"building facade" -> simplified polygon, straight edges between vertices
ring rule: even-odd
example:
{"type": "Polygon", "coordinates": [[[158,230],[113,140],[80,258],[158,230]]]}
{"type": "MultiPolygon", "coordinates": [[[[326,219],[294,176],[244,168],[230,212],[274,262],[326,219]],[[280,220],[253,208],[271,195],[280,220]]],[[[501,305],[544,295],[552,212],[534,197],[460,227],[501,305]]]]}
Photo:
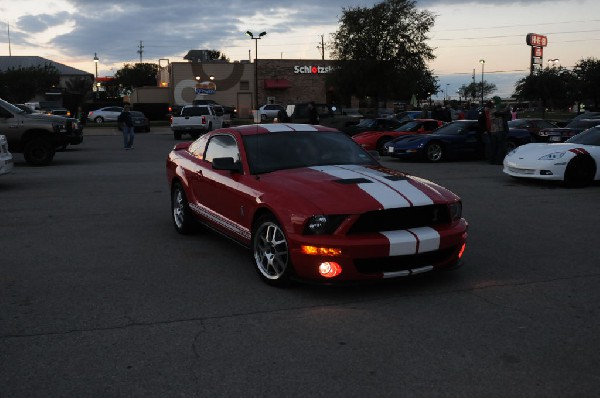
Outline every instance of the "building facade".
{"type": "Polygon", "coordinates": [[[173,62],[161,68],[157,88],[143,87],[136,90],[132,95],[132,102],[167,102],[173,105],[191,104],[194,99],[212,99],[221,104],[236,107],[238,111],[238,117],[245,118],[252,117],[252,111],[263,104],[274,103],[283,105],[313,101],[320,103],[332,103],[333,90],[326,87],[326,76],[332,70],[331,61],[315,60],[297,60],[259,59],[256,63],[244,62],[227,62],[218,60],[205,62],[173,62]],[[216,87],[214,91],[203,90],[206,82],[213,82],[216,87]]]}

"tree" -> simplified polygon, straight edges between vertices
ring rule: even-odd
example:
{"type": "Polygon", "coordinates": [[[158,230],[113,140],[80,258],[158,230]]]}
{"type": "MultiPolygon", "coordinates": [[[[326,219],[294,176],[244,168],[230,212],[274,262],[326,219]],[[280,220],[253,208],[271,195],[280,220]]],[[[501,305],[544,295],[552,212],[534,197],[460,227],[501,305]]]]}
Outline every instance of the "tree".
{"type": "Polygon", "coordinates": [[[574,74],[563,67],[547,67],[533,74],[527,76],[517,81],[515,88],[514,96],[519,100],[540,101],[543,109],[556,107],[561,108],[567,108],[574,100],[575,93],[573,89],[576,85],[576,77],[574,74]]]}
{"type": "Polygon", "coordinates": [[[10,68],[4,71],[0,71],[0,96],[10,102],[15,103],[22,103],[30,100],[39,94],[41,94],[59,85],[60,77],[58,70],[52,65],[48,63],[42,65],[26,67],[10,68]]]}
{"type": "Polygon", "coordinates": [[[115,84],[121,85],[126,90],[130,91],[137,87],[148,86],[157,86],[157,75],[159,71],[159,67],[158,64],[148,63],[137,63],[133,65],[129,64],[125,64],[123,68],[118,70],[115,74],[115,84]]]}
{"type": "Polygon", "coordinates": [[[343,9],[339,30],[332,35],[331,53],[334,60],[334,68],[328,77],[328,82],[339,90],[342,95],[347,96],[353,95],[362,98],[371,97],[377,105],[378,100],[397,99],[408,99],[414,94],[419,98],[427,98],[429,92],[437,92],[439,88],[436,78],[428,68],[426,63],[434,58],[433,49],[426,44],[427,34],[434,23],[434,15],[428,11],[418,11],[413,0],[385,0],[369,8],[358,7],[343,9]]]}
{"type": "Polygon", "coordinates": [[[598,109],[600,93],[598,89],[600,86],[600,60],[593,58],[587,58],[585,59],[581,59],[575,66],[573,72],[577,78],[577,85],[579,97],[578,100],[588,100],[593,101],[595,109],[598,109]]]}
{"type": "Polygon", "coordinates": [[[217,50],[208,50],[210,60],[224,60],[228,62],[229,62],[229,58],[224,54],[217,50]]]}
{"type": "Polygon", "coordinates": [[[482,84],[480,81],[479,83],[473,82],[467,85],[463,84],[459,89],[461,95],[466,98],[470,98],[474,103],[484,97],[488,97],[497,90],[497,86],[495,84],[487,82],[484,79],[483,84],[483,96],[482,95],[482,84]]]}
{"type": "Polygon", "coordinates": [[[65,81],[65,90],[63,102],[66,107],[74,111],[88,99],[91,97],[93,85],[93,75],[88,76],[74,77],[65,81]]]}

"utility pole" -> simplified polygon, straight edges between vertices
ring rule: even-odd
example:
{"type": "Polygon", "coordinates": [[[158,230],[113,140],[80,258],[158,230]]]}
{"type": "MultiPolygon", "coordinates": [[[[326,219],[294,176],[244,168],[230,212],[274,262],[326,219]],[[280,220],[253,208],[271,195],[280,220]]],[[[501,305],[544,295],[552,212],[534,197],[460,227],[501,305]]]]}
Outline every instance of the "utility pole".
{"type": "Polygon", "coordinates": [[[139,52],[140,59],[140,63],[142,63],[142,58],[144,45],[143,47],[142,43],[144,43],[140,40],[139,44],[139,48],[137,52],[138,54],[139,52]]]}
{"type": "Polygon", "coordinates": [[[324,43],[324,35],[321,35],[321,44],[316,47],[321,50],[322,55],[322,59],[323,61],[325,56],[324,51],[325,50],[324,43]]]}
{"type": "Polygon", "coordinates": [[[11,49],[10,32],[10,24],[11,23],[7,22],[7,26],[8,42],[9,52],[9,56],[12,56],[11,49]]]}

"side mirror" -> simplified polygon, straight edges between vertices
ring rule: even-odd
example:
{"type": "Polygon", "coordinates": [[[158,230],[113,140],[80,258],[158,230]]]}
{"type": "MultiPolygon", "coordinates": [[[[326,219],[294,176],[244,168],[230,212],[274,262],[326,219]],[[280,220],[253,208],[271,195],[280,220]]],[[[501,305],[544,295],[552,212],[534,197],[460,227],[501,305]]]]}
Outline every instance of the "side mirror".
{"type": "Polygon", "coordinates": [[[234,161],[233,157],[224,157],[222,158],[214,158],[212,161],[212,168],[216,170],[228,170],[233,172],[237,172],[241,173],[243,171],[240,163],[234,161]]]}

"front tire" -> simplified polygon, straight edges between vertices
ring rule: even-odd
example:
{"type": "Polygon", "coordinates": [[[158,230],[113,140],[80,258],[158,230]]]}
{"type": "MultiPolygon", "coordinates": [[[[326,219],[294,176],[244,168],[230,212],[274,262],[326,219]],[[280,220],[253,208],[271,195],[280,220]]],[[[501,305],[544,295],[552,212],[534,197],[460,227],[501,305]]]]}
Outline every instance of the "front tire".
{"type": "Polygon", "coordinates": [[[426,146],[425,151],[425,157],[427,161],[432,162],[439,162],[443,159],[445,154],[442,144],[438,142],[431,142],[426,146]]]}
{"type": "Polygon", "coordinates": [[[40,138],[38,138],[30,141],[25,144],[24,151],[24,155],[26,162],[34,166],[41,166],[48,165],[52,161],[56,151],[55,147],[52,143],[40,138]]]}
{"type": "Polygon", "coordinates": [[[182,185],[178,182],[173,184],[171,199],[171,213],[174,226],[177,232],[184,235],[193,232],[194,226],[194,222],[186,195],[182,185]]]}
{"type": "Polygon", "coordinates": [[[285,287],[289,285],[292,273],[292,267],[289,252],[289,248],[286,236],[280,225],[273,216],[267,215],[259,218],[255,224],[252,235],[253,262],[260,277],[267,284],[278,287],[285,287]]]}
{"type": "Polygon", "coordinates": [[[592,183],[596,170],[596,166],[593,160],[590,156],[577,156],[569,162],[565,171],[564,180],[565,186],[569,188],[582,188],[592,183]]]}

